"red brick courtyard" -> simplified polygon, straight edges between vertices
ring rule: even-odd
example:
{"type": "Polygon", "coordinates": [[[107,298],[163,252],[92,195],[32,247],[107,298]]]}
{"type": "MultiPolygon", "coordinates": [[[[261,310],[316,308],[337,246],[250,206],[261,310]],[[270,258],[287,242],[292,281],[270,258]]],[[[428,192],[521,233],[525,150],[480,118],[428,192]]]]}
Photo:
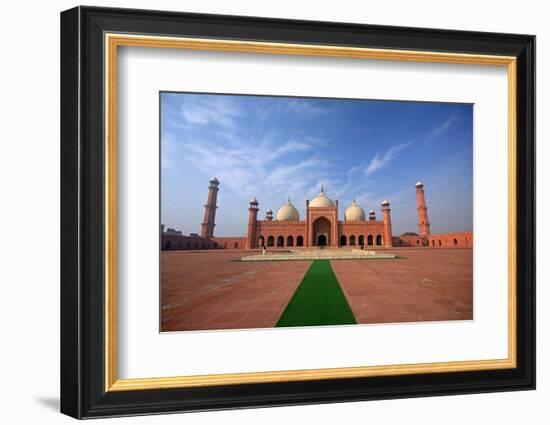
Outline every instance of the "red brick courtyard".
{"type": "MultiPolygon", "coordinates": [[[[162,304],[161,327],[162,332],[191,330],[265,328],[274,327],[312,262],[305,261],[239,262],[240,256],[249,255],[251,251],[223,250],[204,251],[162,251],[161,256],[161,300],[162,304]]],[[[472,320],[473,294],[472,249],[404,249],[380,250],[390,252],[401,257],[396,259],[348,260],[331,260],[332,267],[358,323],[377,323],[458,320],[472,320]]]]}

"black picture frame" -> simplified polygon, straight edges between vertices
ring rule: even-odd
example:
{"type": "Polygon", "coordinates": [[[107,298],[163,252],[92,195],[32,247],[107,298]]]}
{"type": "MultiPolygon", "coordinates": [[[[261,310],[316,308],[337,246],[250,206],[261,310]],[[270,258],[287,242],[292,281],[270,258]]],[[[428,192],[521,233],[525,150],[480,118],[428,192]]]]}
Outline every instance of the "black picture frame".
{"type": "Polygon", "coordinates": [[[246,17],[90,7],[77,7],[61,13],[61,347],[61,413],[80,418],[321,403],[535,389],[535,37],[531,35],[489,33],[246,17]],[[302,43],[322,45],[513,56],[517,58],[517,353],[517,367],[511,369],[287,382],[110,392],[105,392],[104,291],[104,181],[105,173],[103,137],[104,133],[104,32],[130,33],[287,43],[302,43]]]}

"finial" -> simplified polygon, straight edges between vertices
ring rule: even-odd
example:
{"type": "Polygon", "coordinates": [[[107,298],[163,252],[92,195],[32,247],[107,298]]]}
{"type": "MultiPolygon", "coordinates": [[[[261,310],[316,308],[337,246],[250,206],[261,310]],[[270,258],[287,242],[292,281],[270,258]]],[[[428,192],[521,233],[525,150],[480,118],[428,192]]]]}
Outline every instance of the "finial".
{"type": "Polygon", "coordinates": [[[324,187],[325,186],[321,185],[321,193],[324,193],[324,187]]]}
{"type": "Polygon", "coordinates": [[[291,201],[291,198],[289,193],[288,198],[288,202],[290,205],[291,201]]]}

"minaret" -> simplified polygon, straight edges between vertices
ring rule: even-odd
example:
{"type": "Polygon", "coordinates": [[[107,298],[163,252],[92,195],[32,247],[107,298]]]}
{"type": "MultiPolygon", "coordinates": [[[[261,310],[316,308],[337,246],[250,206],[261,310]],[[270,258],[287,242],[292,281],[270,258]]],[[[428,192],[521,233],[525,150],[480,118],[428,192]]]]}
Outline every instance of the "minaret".
{"type": "Polygon", "coordinates": [[[248,230],[246,248],[251,249],[257,248],[257,239],[256,235],[257,225],[257,215],[259,210],[258,206],[259,204],[255,197],[250,200],[249,207],[249,211],[248,230]]]}
{"type": "Polygon", "coordinates": [[[207,203],[204,205],[205,209],[201,232],[201,237],[205,238],[209,238],[213,237],[214,233],[215,221],[215,217],[217,206],[217,197],[219,182],[216,177],[210,180],[210,181],[207,203]]]}
{"type": "Polygon", "coordinates": [[[376,219],[376,214],[374,210],[370,210],[369,213],[369,220],[371,221],[375,221],[376,219]]]}
{"type": "Polygon", "coordinates": [[[416,187],[417,209],[418,215],[418,219],[419,233],[421,237],[428,237],[430,234],[430,224],[428,218],[426,202],[424,192],[424,186],[421,182],[417,182],[415,186],[416,187]]]}
{"type": "Polygon", "coordinates": [[[385,200],[381,203],[382,208],[383,220],[384,230],[383,243],[385,247],[392,247],[392,235],[390,209],[390,205],[389,201],[385,200]]]}
{"type": "Polygon", "coordinates": [[[270,209],[269,208],[266,212],[265,220],[269,221],[273,221],[273,211],[270,209]]]}

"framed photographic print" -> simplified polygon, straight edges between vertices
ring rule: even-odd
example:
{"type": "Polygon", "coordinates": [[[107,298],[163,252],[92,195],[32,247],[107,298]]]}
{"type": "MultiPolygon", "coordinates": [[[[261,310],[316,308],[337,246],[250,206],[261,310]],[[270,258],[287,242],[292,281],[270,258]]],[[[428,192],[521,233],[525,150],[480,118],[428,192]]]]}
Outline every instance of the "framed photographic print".
{"type": "Polygon", "coordinates": [[[79,418],[531,389],[535,389],[535,329],[534,36],[120,9],[79,7],[61,13],[61,159],[62,165],[61,412],[79,418]]]}

